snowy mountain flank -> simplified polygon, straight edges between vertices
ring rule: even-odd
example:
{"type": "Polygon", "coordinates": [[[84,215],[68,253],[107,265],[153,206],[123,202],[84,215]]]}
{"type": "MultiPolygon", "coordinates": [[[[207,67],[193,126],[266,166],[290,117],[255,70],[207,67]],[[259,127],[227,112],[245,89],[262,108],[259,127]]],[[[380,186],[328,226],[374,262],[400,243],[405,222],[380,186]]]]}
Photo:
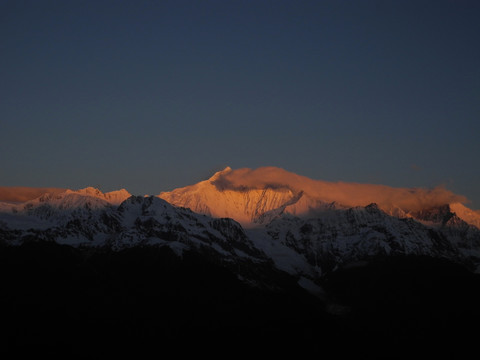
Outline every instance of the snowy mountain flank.
{"type": "Polygon", "coordinates": [[[461,204],[466,198],[454,194],[443,188],[436,188],[432,190],[420,189],[393,188],[388,186],[350,183],[336,183],[314,180],[277,168],[271,167],[233,170],[228,167],[216,173],[209,179],[187,187],[176,189],[170,192],[162,192],[158,196],[176,206],[187,207],[196,212],[215,217],[231,217],[246,227],[253,227],[264,224],[283,214],[289,214],[300,217],[315,217],[327,210],[344,209],[360,206],[367,206],[374,203],[387,214],[402,218],[413,217],[416,212],[449,204],[466,223],[480,227],[480,213],[470,210],[461,204]]]}
{"type": "Polygon", "coordinates": [[[480,213],[463,206],[465,199],[442,188],[430,190],[393,188],[379,185],[332,183],[310,179],[276,168],[243,169],[233,170],[228,167],[207,180],[155,196],[133,196],[124,189],[106,193],[94,188],[47,193],[27,202],[0,202],[0,241],[7,245],[19,245],[31,241],[47,241],[82,248],[99,248],[117,251],[140,246],[170,247],[180,258],[185,251],[195,251],[232,270],[246,283],[275,287],[268,278],[285,272],[294,277],[300,286],[316,294],[321,293],[321,281],[325,274],[375,258],[406,255],[425,256],[450,260],[477,272],[480,264],[480,213]]]}

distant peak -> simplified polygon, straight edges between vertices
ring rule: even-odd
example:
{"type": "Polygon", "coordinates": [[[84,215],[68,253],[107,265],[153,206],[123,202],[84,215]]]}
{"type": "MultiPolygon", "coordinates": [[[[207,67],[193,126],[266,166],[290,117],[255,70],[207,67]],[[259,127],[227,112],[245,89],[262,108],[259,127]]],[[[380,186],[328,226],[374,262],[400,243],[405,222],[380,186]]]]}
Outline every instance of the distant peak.
{"type": "Polygon", "coordinates": [[[92,187],[85,187],[87,188],[80,189],[76,192],[83,193],[90,195],[96,195],[103,194],[99,189],[92,187]]]}
{"type": "Polygon", "coordinates": [[[76,190],[72,190],[68,189],[65,193],[66,195],[73,194],[79,195],[82,196],[92,197],[103,198],[104,196],[103,191],[102,193],[99,189],[92,187],[88,187],[76,190]]]}
{"type": "Polygon", "coordinates": [[[68,190],[64,193],[69,194],[75,194],[83,196],[92,197],[98,198],[106,201],[112,204],[118,205],[123,201],[131,196],[131,195],[127,190],[123,189],[106,193],[104,193],[98,189],[93,187],[86,187],[86,188],[75,190],[68,190]]]}
{"type": "Polygon", "coordinates": [[[442,187],[430,189],[414,188],[396,188],[384,185],[324,181],[311,179],[277,167],[261,167],[256,169],[242,168],[233,170],[228,166],[217,172],[209,179],[196,184],[160,194],[159,196],[177,206],[187,207],[204,214],[219,217],[231,217],[238,221],[245,223],[267,212],[275,210],[276,214],[291,212],[296,215],[309,214],[317,208],[324,209],[327,204],[334,204],[332,208],[346,208],[361,207],[371,211],[380,211],[400,217],[414,217],[414,214],[425,212],[442,204],[451,204],[452,211],[465,221],[480,228],[480,213],[467,209],[460,204],[467,200],[462,196],[457,195],[442,187]]]}
{"type": "Polygon", "coordinates": [[[126,189],[122,188],[122,189],[114,191],[109,192],[104,195],[126,195],[131,196],[131,195],[126,189]]]}
{"type": "Polygon", "coordinates": [[[108,192],[109,193],[104,194],[104,198],[109,202],[114,205],[118,205],[124,201],[132,196],[126,189],[120,189],[120,190],[108,192]]]}
{"type": "Polygon", "coordinates": [[[217,172],[208,180],[213,181],[214,181],[218,179],[221,175],[224,175],[232,171],[232,168],[228,166],[222,170],[217,172]]]}
{"type": "Polygon", "coordinates": [[[470,209],[458,202],[457,203],[453,203],[449,204],[449,207],[450,211],[454,213],[459,217],[466,222],[471,225],[473,225],[480,229],[480,212],[475,210],[470,209]]]}

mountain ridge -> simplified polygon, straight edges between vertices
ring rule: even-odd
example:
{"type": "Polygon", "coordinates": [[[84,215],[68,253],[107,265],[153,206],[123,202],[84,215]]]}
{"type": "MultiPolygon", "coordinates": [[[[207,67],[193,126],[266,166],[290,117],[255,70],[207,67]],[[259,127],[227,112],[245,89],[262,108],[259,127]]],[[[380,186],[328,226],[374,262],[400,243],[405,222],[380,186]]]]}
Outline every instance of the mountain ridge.
{"type": "Polygon", "coordinates": [[[279,168],[269,167],[254,169],[242,169],[234,170],[227,166],[224,170],[217,172],[210,178],[195,184],[161,193],[157,196],[177,206],[187,207],[196,212],[215,217],[230,217],[247,227],[262,225],[285,213],[297,216],[313,216],[320,211],[335,209],[343,209],[375,203],[384,211],[390,215],[403,218],[412,217],[421,210],[446,205],[451,206],[465,222],[480,229],[480,213],[470,209],[462,204],[467,199],[442,188],[427,189],[413,188],[395,188],[382,185],[376,185],[349,183],[332,183],[310,179],[279,168]]]}
{"type": "MultiPolygon", "coordinates": [[[[231,217],[246,227],[266,224],[277,216],[287,213],[297,216],[315,216],[315,212],[331,209],[343,209],[358,206],[366,206],[374,202],[389,215],[400,217],[413,217],[422,210],[447,205],[464,221],[480,229],[480,211],[470,209],[465,206],[466,199],[443,188],[426,189],[412,188],[393,188],[388,186],[338,182],[334,183],[310,179],[279,168],[269,167],[254,169],[234,169],[228,167],[213,174],[209,179],[184,187],[162,192],[157,196],[176,206],[186,207],[196,212],[214,217],[231,217]]],[[[104,193],[93,187],[89,187],[77,190],[52,188],[0,187],[0,210],[16,209],[18,212],[23,206],[33,207],[47,197],[55,196],[59,203],[68,195],[80,195],[103,200],[112,205],[118,205],[132,195],[124,189],[104,193]]]]}
{"type": "MultiPolygon", "coordinates": [[[[238,267],[237,275],[246,281],[254,283],[258,281],[248,268],[278,269],[295,277],[300,285],[312,293],[321,294],[321,278],[337,268],[378,256],[425,255],[448,259],[463,264],[473,271],[480,271],[480,231],[476,225],[476,213],[458,203],[438,205],[424,201],[433,193],[408,190],[429,206],[416,211],[392,203],[382,206],[376,203],[354,206],[317,197],[324,190],[316,188],[323,184],[273,168],[268,168],[252,175],[266,175],[256,186],[250,171],[244,169],[238,174],[230,168],[226,168],[205,181],[156,196],[131,196],[125,189],[107,193],[91,187],[74,191],[70,190],[55,194],[45,194],[36,199],[18,204],[0,204],[0,239],[10,245],[21,244],[30,239],[39,239],[79,247],[107,248],[115,251],[138,246],[167,246],[180,256],[186,250],[193,250],[215,259],[226,266],[238,267]],[[282,182],[279,174],[286,175],[294,183],[282,182]],[[305,183],[305,191],[300,188],[305,183]]],[[[446,198],[458,200],[457,196],[447,193],[446,198]]],[[[397,190],[381,187],[390,193],[397,190]]]]}
{"type": "MultiPolygon", "coordinates": [[[[457,202],[440,204],[438,199],[431,200],[432,196],[439,194],[441,200],[460,200],[457,195],[447,192],[434,192],[373,186],[375,190],[387,192],[377,197],[384,202],[353,206],[332,200],[332,196],[320,198],[325,192],[324,185],[336,195],[340,189],[350,193],[356,185],[334,185],[305,178],[273,167],[257,170],[241,169],[237,171],[227,167],[202,182],[155,196],[133,196],[124,189],[106,193],[92,187],[43,195],[38,198],[17,204],[6,203],[0,204],[0,240],[9,245],[21,244],[32,239],[51,241],[76,247],[106,248],[116,251],[137,246],[167,246],[180,256],[186,250],[193,250],[215,259],[226,266],[238,267],[237,275],[254,284],[257,280],[248,268],[278,269],[295,277],[300,285],[313,293],[321,293],[321,278],[339,267],[380,256],[417,255],[444,258],[463,264],[473,271],[480,271],[480,233],[475,212],[457,202]],[[384,201],[390,193],[395,200],[400,194],[414,196],[399,204],[384,201]],[[261,181],[255,182],[259,176],[263,177],[261,181]],[[288,181],[278,176],[283,174],[288,181]]],[[[356,201],[366,201],[364,194],[357,194],[356,201]]]]}

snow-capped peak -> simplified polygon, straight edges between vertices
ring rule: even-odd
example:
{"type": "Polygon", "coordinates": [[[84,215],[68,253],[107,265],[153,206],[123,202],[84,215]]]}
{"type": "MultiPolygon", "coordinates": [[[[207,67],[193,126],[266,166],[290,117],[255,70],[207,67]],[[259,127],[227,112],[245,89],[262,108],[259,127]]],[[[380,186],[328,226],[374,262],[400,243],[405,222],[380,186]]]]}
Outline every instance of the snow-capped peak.
{"type": "Polygon", "coordinates": [[[123,201],[131,196],[125,189],[104,193],[93,187],[82,188],[84,189],[74,190],[68,189],[62,192],[45,193],[37,198],[20,203],[12,204],[0,203],[0,212],[6,214],[12,213],[39,217],[37,218],[48,219],[54,217],[64,217],[73,212],[86,210],[86,211],[103,209],[109,207],[120,205],[123,201]]]}
{"type": "Polygon", "coordinates": [[[93,187],[87,187],[85,188],[76,190],[72,190],[68,189],[65,193],[67,194],[71,194],[73,193],[86,196],[103,197],[104,194],[98,189],[93,187]]]}
{"type": "Polygon", "coordinates": [[[216,217],[230,217],[248,227],[265,223],[282,214],[291,214],[297,216],[310,217],[319,211],[342,208],[348,208],[376,203],[380,209],[390,215],[403,218],[420,211],[448,204],[453,204],[454,210],[460,218],[468,223],[480,227],[480,215],[460,204],[467,199],[440,187],[432,189],[406,188],[396,188],[380,185],[320,181],[298,175],[279,168],[269,167],[254,169],[241,169],[233,170],[228,167],[216,173],[209,179],[193,185],[161,193],[160,197],[175,205],[189,208],[196,212],[216,217]]]}
{"type": "Polygon", "coordinates": [[[131,195],[127,190],[123,189],[115,191],[104,193],[98,189],[93,187],[82,188],[84,189],[74,190],[67,190],[64,194],[75,194],[90,197],[94,197],[105,201],[113,205],[118,205],[131,196],[131,195]]]}
{"type": "Polygon", "coordinates": [[[309,211],[313,207],[320,206],[321,202],[306,195],[301,191],[293,191],[287,186],[276,186],[272,184],[254,186],[241,184],[233,186],[227,178],[234,172],[229,166],[216,173],[209,179],[190,186],[176,189],[170,192],[162,192],[157,196],[174,205],[189,208],[195,212],[218,218],[232,218],[247,227],[263,224],[285,212],[299,214],[309,211]]]}
{"type": "Polygon", "coordinates": [[[450,210],[454,213],[461,219],[467,223],[471,225],[475,226],[480,229],[480,212],[472,210],[460,203],[453,203],[448,206],[450,206],[450,210]]]}
{"type": "Polygon", "coordinates": [[[232,171],[232,168],[228,166],[223,169],[223,170],[216,172],[213,176],[209,178],[209,181],[214,181],[216,180],[223,175],[224,175],[232,171]]]}
{"type": "Polygon", "coordinates": [[[112,191],[104,194],[106,200],[110,203],[114,205],[118,205],[122,203],[125,200],[132,196],[126,189],[120,189],[122,190],[112,191]]]}

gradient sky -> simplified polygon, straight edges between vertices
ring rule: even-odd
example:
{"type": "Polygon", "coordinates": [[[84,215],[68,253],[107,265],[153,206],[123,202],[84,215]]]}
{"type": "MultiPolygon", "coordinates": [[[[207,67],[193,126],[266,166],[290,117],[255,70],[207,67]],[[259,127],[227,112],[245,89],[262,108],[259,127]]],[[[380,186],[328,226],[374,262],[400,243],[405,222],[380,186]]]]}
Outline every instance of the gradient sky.
{"type": "Polygon", "coordinates": [[[45,1],[0,0],[0,186],[97,187],[104,191],[125,188],[135,194],[154,194],[197,182],[228,165],[233,168],[275,166],[315,179],[381,184],[403,187],[432,187],[441,185],[472,200],[469,206],[480,209],[480,1],[300,1],[180,1],[45,1]]]}

